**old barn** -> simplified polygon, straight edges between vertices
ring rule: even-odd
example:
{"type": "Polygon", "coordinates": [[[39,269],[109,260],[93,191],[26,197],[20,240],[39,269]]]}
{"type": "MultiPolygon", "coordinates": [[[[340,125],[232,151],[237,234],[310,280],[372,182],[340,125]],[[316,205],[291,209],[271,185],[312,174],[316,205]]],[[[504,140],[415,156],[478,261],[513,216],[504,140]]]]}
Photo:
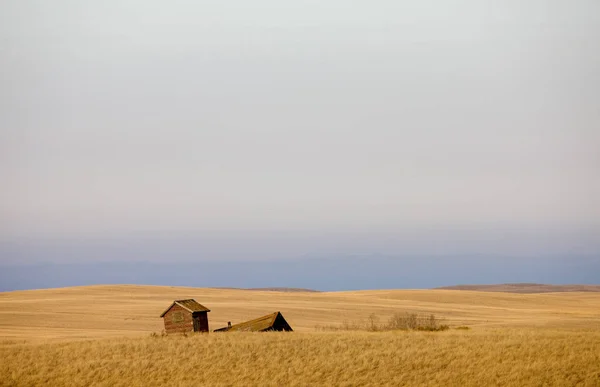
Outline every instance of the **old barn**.
{"type": "Polygon", "coordinates": [[[256,332],[275,331],[294,331],[280,312],[274,312],[274,313],[252,320],[233,325],[217,329],[213,332],[242,331],[256,332]]]}
{"type": "Polygon", "coordinates": [[[208,316],[207,314],[210,310],[193,299],[187,299],[183,300],[176,300],[159,316],[163,318],[165,330],[168,333],[195,332],[209,332],[208,316]]]}

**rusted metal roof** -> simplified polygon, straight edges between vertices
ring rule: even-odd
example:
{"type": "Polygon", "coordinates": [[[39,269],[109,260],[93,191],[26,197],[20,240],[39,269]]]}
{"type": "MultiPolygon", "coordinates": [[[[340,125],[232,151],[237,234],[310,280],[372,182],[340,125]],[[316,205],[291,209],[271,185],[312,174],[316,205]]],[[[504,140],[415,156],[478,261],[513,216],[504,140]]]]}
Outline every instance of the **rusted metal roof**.
{"type": "Polygon", "coordinates": [[[225,327],[215,330],[215,332],[232,331],[240,331],[257,332],[273,330],[282,331],[293,331],[280,312],[274,312],[274,313],[248,321],[233,325],[230,327],[225,327]]]}
{"type": "Polygon", "coordinates": [[[162,317],[176,304],[180,306],[188,311],[192,313],[197,312],[210,312],[210,310],[204,306],[200,304],[193,299],[187,299],[183,300],[176,300],[159,316],[162,317]]]}

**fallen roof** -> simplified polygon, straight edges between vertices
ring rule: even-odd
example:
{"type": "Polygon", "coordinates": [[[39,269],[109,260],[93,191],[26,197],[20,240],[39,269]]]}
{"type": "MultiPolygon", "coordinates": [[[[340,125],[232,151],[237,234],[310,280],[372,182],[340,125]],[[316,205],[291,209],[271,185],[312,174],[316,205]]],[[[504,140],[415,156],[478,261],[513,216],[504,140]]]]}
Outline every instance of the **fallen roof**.
{"type": "Polygon", "coordinates": [[[197,312],[210,312],[210,310],[204,306],[200,304],[193,299],[187,299],[183,300],[176,300],[159,316],[162,317],[176,304],[183,308],[192,313],[197,312]]]}
{"type": "Polygon", "coordinates": [[[271,330],[276,330],[293,331],[292,329],[279,311],[252,320],[233,325],[230,327],[225,327],[214,330],[215,332],[232,331],[244,331],[257,332],[271,330]]]}

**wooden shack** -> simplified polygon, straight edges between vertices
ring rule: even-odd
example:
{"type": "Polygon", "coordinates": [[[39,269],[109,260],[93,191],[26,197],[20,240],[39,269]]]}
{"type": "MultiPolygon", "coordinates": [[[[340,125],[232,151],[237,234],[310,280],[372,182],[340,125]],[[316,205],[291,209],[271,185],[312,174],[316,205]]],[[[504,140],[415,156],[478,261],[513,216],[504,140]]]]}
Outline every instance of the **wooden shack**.
{"type": "Polygon", "coordinates": [[[279,331],[294,331],[280,312],[274,312],[274,313],[252,320],[233,325],[227,324],[229,326],[217,329],[213,332],[243,331],[252,332],[279,331]]]}
{"type": "Polygon", "coordinates": [[[193,299],[187,299],[183,300],[175,300],[160,316],[164,321],[164,325],[166,333],[199,332],[209,332],[208,318],[207,314],[210,310],[193,299]]]}

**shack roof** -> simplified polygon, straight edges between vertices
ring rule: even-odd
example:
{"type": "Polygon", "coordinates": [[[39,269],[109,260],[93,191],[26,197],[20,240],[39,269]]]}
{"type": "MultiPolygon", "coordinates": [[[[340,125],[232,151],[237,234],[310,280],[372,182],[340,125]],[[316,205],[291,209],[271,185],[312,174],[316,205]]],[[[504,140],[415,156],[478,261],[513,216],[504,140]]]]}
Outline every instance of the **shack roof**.
{"type": "Polygon", "coordinates": [[[210,310],[193,299],[186,299],[182,300],[175,300],[159,317],[163,317],[173,306],[177,304],[191,313],[198,312],[210,312],[210,310]]]}
{"type": "Polygon", "coordinates": [[[215,330],[215,332],[228,331],[248,331],[257,332],[271,330],[270,329],[292,331],[292,329],[279,311],[252,320],[236,324],[230,327],[226,327],[215,330]]]}

